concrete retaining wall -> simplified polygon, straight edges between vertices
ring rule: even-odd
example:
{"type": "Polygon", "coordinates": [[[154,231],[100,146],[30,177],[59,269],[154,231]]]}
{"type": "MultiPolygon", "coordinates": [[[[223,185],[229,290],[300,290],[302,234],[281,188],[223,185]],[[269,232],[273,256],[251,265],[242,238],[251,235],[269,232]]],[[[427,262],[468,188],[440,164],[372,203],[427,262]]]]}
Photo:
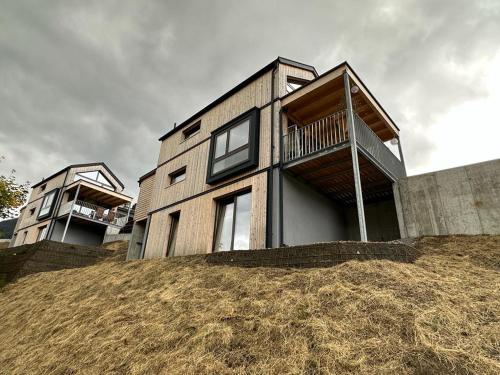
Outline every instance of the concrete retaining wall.
{"type": "Polygon", "coordinates": [[[391,260],[401,262],[414,262],[418,255],[415,249],[402,243],[366,242],[328,242],[309,245],[257,250],[221,252],[206,255],[206,259],[208,263],[213,264],[232,265],[246,267],[259,267],[263,266],[274,267],[327,267],[336,265],[351,260],[360,260],[383,259],[391,260]]]}
{"type": "Polygon", "coordinates": [[[500,234],[500,159],[421,175],[404,178],[394,185],[394,193],[400,228],[402,238],[415,237],[425,235],[471,234],[500,234]]]}
{"type": "Polygon", "coordinates": [[[131,234],[129,233],[123,233],[119,234],[105,234],[102,242],[103,244],[106,243],[117,241],[129,241],[131,237],[131,234]]]}

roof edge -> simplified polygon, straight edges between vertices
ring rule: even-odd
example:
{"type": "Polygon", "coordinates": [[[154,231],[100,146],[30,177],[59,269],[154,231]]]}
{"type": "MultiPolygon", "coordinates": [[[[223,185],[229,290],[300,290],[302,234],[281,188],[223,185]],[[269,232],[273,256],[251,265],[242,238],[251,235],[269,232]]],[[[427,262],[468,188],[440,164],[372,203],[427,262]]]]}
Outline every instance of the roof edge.
{"type": "Polygon", "coordinates": [[[296,61],[281,57],[279,57],[274,60],[241,82],[221,96],[191,116],[180,124],[170,130],[165,134],[159,138],[159,142],[164,140],[185,126],[189,124],[214,107],[219,104],[232,95],[237,92],[245,86],[265,73],[269,70],[273,68],[279,63],[293,66],[310,71],[317,77],[319,75],[313,66],[301,63],[296,61]]]}
{"type": "Polygon", "coordinates": [[[144,180],[151,176],[155,175],[156,171],[157,168],[155,166],[155,168],[145,174],[140,177],[139,176],[138,182],[139,184],[144,180]]]}
{"type": "Polygon", "coordinates": [[[124,184],[121,181],[111,170],[104,162],[93,162],[95,163],[91,163],[73,164],[68,166],[53,174],[46,178],[44,178],[40,181],[31,186],[32,189],[37,187],[49,180],[67,171],[72,168],[75,168],[91,166],[95,165],[96,166],[103,166],[111,175],[118,183],[122,188],[123,189],[125,188],[124,184]]]}

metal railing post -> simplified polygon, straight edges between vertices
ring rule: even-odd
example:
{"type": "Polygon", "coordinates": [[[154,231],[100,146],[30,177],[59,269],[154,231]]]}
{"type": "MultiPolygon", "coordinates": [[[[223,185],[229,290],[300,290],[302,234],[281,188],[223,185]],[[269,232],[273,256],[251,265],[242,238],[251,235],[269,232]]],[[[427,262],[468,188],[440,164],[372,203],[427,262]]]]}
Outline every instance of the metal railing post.
{"type": "Polygon", "coordinates": [[[63,234],[61,240],[61,242],[64,242],[65,238],[69,225],[75,203],[78,197],[79,192],[80,188],[80,184],[79,184],[76,191],[75,197],[72,203],[68,216],[63,234]]]}
{"type": "Polygon", "coordinates": [[[354,123],[354,119],[350,87],[349,76],[346,69],[343,74],[346,103],[346,111],[349,136],[349,140],[351,148],[352,159],[354,179],[359,227],[361,241],[367,242],[367,234],[364,210],[363,198],[360,175],[358,158],[356,138],[354,123]]]}

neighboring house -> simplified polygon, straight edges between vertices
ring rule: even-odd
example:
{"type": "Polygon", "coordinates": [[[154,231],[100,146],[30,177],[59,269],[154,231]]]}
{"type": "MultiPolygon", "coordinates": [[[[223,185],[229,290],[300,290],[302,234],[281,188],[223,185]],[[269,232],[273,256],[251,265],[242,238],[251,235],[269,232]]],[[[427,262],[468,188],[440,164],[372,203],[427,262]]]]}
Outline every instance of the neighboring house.
{"type": "Polygon", "coordinates": [[[21,211],[10,246],[16,246],[33,243],[45,239],[76,244],[91,245],[100,245],[107,230],[112,229],[118,231],[127,221],[127,209],[121,209],[120,206],[129,205],[133,199],[121,193],[124,187],[122,183],[104,163],[90,163],[71,165],[32,186],[32,191],[27,204],[21,211]]]}
{"type": "Polygon", "coordinates": [[[399,129],[347,62],[343,63],[319,76],[314,67],[282,58],[278,58],[161,137],[161,148],[156,168],[139,179],[140,189],[128,258],[147,258],[243,249],[253,249],[339,240],[388,240],[400,237],[392,187],[394,181],[406,174],[399,141],[399,129]]]}
{"type": "Polygon", "coordinates": [[[7,219],[0,221],[0,239],[11,239],[14,232],[14,231],[18,218],[15,218],[11,219],[7,219]]]}

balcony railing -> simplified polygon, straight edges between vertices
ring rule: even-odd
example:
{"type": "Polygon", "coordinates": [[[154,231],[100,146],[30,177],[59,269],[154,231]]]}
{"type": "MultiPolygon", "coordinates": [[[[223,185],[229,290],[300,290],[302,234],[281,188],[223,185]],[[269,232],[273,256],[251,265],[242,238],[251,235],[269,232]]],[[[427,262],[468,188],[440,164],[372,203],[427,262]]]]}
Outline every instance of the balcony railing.
{"type": "Polygon", "coordinates": [[[363,120],[356,113],[354,116],[354,124],[357,142],[374,160],[377,163],[396,179],[405,176],[405,170],[403,165],[401,162],[393,153],[382,141],[371,128],[369,128],[363,120]]]}
{"type": "MultiPolygon", "coordinates": [[[[349,140],[349,135],[347,121],[346,110],[342,110],[319,120],[299,128],[297,127],[283,136],[283,156],[284,164],[323,150],[342,144],[349,140]]],[[[402,163],[364,121],[355,113],[354,121],[357,143],[366,154],[370,158],[389,175],[394,179],[398,179],[406,174],[402,163]]]]}
{"type": "Polygon", "coordinates": [[[117,212],[111,209],[102,207],[91,203],[79,200],[75,200],[73,206],[73,201],[68,202],[63,206],[61,208],[59,214],[62,215],[66,214],[70,212],[72,205],[73,207],[72,215],[78,216],[80,217],[89,219],[94,221],[98,221],[106,224],[113,225],[121,227],[125,225],[127,220],[127,215],[123,213],[117,212]]]}
{"type": "Polygon", "coordinates": [[[348,140],[348,130],[346,118],[346,111],[342,110],[319,120],[299,128],[297,127],[283,136],[284,153],[283,156],[285,163],[300,158],[336,145],[344,142],[348,140]]]}

